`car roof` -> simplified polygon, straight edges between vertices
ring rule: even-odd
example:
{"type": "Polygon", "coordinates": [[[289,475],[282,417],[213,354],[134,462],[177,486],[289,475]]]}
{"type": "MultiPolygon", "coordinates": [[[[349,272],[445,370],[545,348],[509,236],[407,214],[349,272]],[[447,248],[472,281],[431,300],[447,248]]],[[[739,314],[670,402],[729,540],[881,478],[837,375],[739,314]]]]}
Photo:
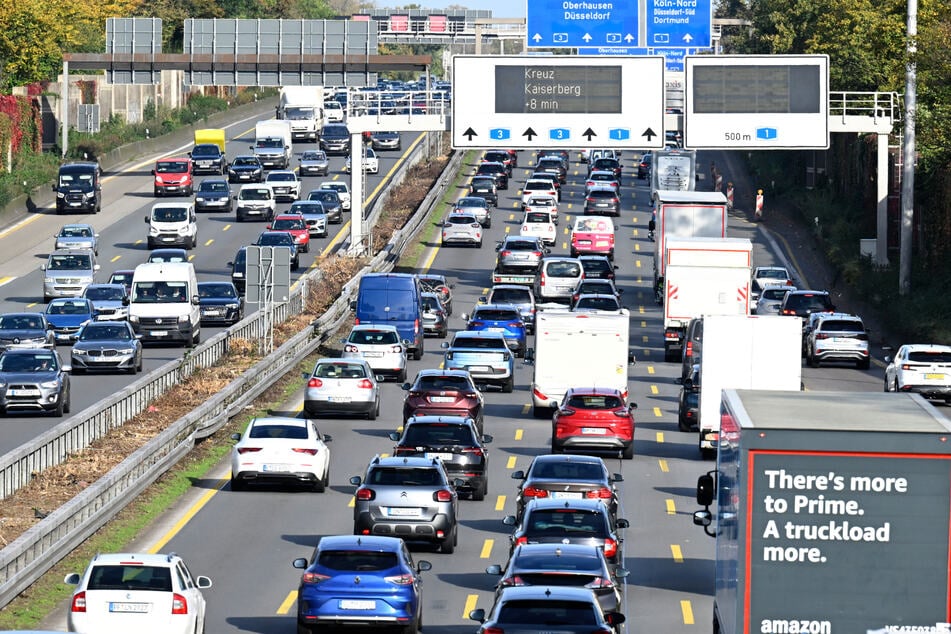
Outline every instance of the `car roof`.
{"type": "Polygon", "coordinates": [[[498,599],[499,603],[512,600],[549,600],[555,603],[562,601],[572,601],[596,604],[598,600],[591,589],[567,586],[554,586],[540,585],[538,586],[507,586],[502,589],[498,599]]]}
{"type": "Polygon", "coordinates": [[[422,468],[437,467],[441,465],[438,459],[428,458],[416,456],[392,456],[382,457],[378,456],[371,461],[370,467],[407,467],[422,468]]]}
{"type": "Polygon", "coordinates": [[[357,358],[349,358],[345,359],[340,357],[324,357],[316,360],[315,366],[324,363],[336,363],[359,364],[363,365],[368,369],[370,368],[366,360],[357,358]]]}
{"type": "Polygon", "coordinates": [[[125,290],[125,285],[120,283],[112,283],[104,282],[102,283],[94,283],[90,284],[86,287],[87,291],[90,288],[113,288],[125,290]]]}
{"type": "MultiPolygon", "coordinates": [[[[43,313],[37,312],[9,312],[0,314],[0,317],[28,317],[43,316],[43,313]]],[[[74,297],[69,299],[75,299],[74,297]]]]}
{"type": "Polygon", "coordinates": [[[305,419],[293,417],[267,416],[262,417],[256,417],[251,420],[251,424],[270,425],[282,425],[304,427],[309,421],[305,419]]]}
{"type": "Polygon", "coordinates": [[[557,557],[562,555],[569,556],[584,556],[596,558],[602,560],[602,555],[603,551],[600,547],[593,544],[573,543],[525,543],[519,545],[513,552],[512,560],[514,563],[519,555],[531,555],[548,554],[552,557],[557,557]]]}
{"type": "Polygon", "coordinates": [[[570,387],[567,392],[569,394],[575,394],[582,395],[586,394],[593,395],[610,395],[621,396],[622,392],[618,389],[614,388],[596,387],[570,387]]]}
{"type": "Polygon", "coordinates": [[[474,307],[473,312],[489,310],[507,310],[518,311],[518,306],[508,303],[493,303],[491,304],[478,304],[474,307]]]}
{"type": "Polygon", "coordinates": [[[436,368],[427,368],[419,371],[417,377],[430,376],[450,376],[470,378],[469,372],[465,370],[442,369],[436,368]]]}
{"type": "Polygon", "coordinates": [[[360,331],[387,331],[398,332],[398,330],[395,326],[387,324],[381,324],[369,323],[367,324],[356,324],[351,327],[351,332],[360,331]]]}
{"type": "Polygon", "coordinates": [[[321,537],[317,547],[320,550],[339,549],[396,552],[401,552],[403,542],[402,538],[384,536],[368,535],[330,535],[321,537]]]}
{"type": "Polygon", "coordinates": [[[546,462],[567,462],[590,463],[596,463],[604,467],[604,461],[599,457],[576,454],[543,454],[535,457],[533,463],[538,464],[546,462]]]}
{"type": "Polygon", "coordinates": [[[438,423],[448,425],[454,425],[475,427],[475,423],[474,419],[465,416],[443,415],[423,415],[419,416],[410,416],[404,426],[416,424],[429,424],[438,423]]]}
{"type": "Polygon", "coordinates": [[[848,313],[833,312],[833,313],[824,312],[822,313],[814,313],[818,316],[815,318],[819,321],[828,320],[848,320],[862,322],[861,317],[854,314],[848,313]]]}
{"type": "Polygon", "coordinates": [[[910,352],[934,351],[951,352],[951,346],[942,344],[904,344],[904,347],[910,352]]]}
{"type": "Polygon", "coordinates": [[[140,553],[100,553],[95,556],[91,563],[98,565],[114,565],[135,563],[150,566],[166,566],[180,558],[174,553],[162,554],[140,553]]]}
{"type": "Polygon", "coordinates": [[[496,339],[502,339],[504,342],[504,333],[500,332],[486,331],[459,330],[454,335],[454,340],[460,337],[496,339]]]}

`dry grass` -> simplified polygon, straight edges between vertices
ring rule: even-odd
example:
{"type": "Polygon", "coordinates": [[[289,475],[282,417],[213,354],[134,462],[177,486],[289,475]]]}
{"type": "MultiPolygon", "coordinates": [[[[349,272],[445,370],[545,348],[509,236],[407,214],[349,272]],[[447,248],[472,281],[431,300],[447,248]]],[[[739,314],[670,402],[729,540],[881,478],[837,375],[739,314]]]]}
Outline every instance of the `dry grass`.
{"type": "MultiPolygon", "coordinates": [[[[225,387],[260,360],[256,341],[233,339],[227,353],[215,367],[199,370],[151,404],[148,409],[80,452],[71,456],[62,464],[35,475],[29,484],[8,498],[0,501],[0,547],[4,546],[26,531],[48,513],[71,499],[80,491],[104,475],[153,437],[225,387]]],[[[320,262],[321,278],[311,288],[306,299],[305,313],[294,316],[274,327],[275,348],[311,324],[339,295],[343,285],[355,277],[368,260],[335,254],[320,262]]],[[[374,230],[374,250],[379,250],[416,210],[447,162],[446,157],[419,165],[405,183],[392,189],[384,202],[386,210],[374,230]]]]}

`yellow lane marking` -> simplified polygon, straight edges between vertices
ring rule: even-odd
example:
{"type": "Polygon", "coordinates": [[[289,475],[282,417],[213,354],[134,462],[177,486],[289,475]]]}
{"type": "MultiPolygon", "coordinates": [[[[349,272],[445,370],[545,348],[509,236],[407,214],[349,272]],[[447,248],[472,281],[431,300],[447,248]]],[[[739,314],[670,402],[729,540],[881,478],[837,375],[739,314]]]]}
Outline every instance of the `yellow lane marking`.
{"type": "Polygon", "coordinates": [[[664,443],[664,433],[662,432],[656,432],[655,437],[656,442],[659,443],[664,443]]]}
{"type": "Polygon", "coordinates": [[[515,215],[516,214],[512,213],[509,215],[509,219],[510,221],[515,219],[515,215]]]}
{"type": "Polygon", "coordinates": [[[646,320],[642,320],[641,322],[641,326],[642,328],[646,328],[647,327],[647,323],[646,320]]]}
{"type": "Polygon", "coordinates": [[[694,624],[694,620],[691,601],[687,600],[681,600],[680,602],[683,620],[684,624],[690,625],[694,624]]]}
{"type": "Polygon", "coordinates": [[[568,235],[569,233],[569,228],[566,226],[563,231],[565,235],[568,235]]]}
{"type": "Polygon", "coordinates": [[[351,497],[349,502],[348,505],[349,508],[354,508],[355,504],[355,497],[351,497]]]}
{"type": "Polygon", "coordinates": [[[140,239],[138,239],[132,244],[136,245],[140,244],[144,241],[140,239]]]}
{"type": "Polygon", "coordinates": [[[517,440],[522,440],[523,436],[523,430],[521,429],[517,429],[515,430],[514,439],[517,440]]]}
{"type": "Polygon", "coordinates": [[[645,310],[644,306],[639,306],[639,314],[645,314],[646,311],[645,310]]]}
{"type": "Polygon", "coordinates": [[[658,387],[655,385],[651,385],[650,388],[651,392],[653,395],[657,395],[659,392],[658,387]]]}
{"type": "Polygon", "coordinates": [[[635,260],[635,264],[636,268],[641,268],[641,261],[639,260],[635,260]]]}
{"type": "Polygon", "coordinates": [[[194,254],[190,254],[187,259],[188,259],[189,262],[191,262],[194,260],[195,256],[194,254]]]}
{"type": "Polygon", "coordinates": [[[110,261],[112,264],[121,258],[121,255],[115,255],[110,261]]]}
{"type": "Polygon", "coordinates": [[[676,515],[675,501],[672,499],[666,499],[665,502],[667,515],[676,515]]]}
{"type": "Polygon", "coordinates": [[[6,285],[12,281],[17,278],[11,276],[6,276],[4,277],[0,277],[0,286],[6,285]]]}
{"type": "Polygon", "coordinates": [[[27,304],[26,308],[32,308],[38,305],[38,302],[34,302],[27,304]]]}
{"type": "Polygon", "coordinates": [[[500,511],[504,510],[506,499],[506,495],[498,495],[495,510],[500,511]]]}
{"type": "Polygon", "coordinates": [[[224,485],[226,481],[222,479],[213,485],[211,489],[205,492],[172,527],[169,531],[164,534],[148,551],[151,554],[159,553],[184,527],[208,502],[224,485]]]}
{"type": "Polygon", "coordinates": [[[478,595],[474,594],[468,594],[463,611],[462,618],[468,620],[468,616],[470,612],[476,608],[477,603],[478,599],[478,595]]]}
{"type": "Polygon", "coordinates": [[[492,548],[494,544],[494,539],[485,539],[480,555],[480,558],[484,559],[488,559],[490,556],[492,548]]]}
{"type": "Polygon", "coordinates": [[[514,456],[510,456],[507,461],[506,468],[509,469],[514,469],[516,465],[517,458],[514,456]]]}
{"type": "Polygon", "coordinates": [[[214,243],[214,239],[211,239],[207,240],[204,246],[209,246],[214,243]]]}
{"type": "Polygon", "coordinates": [[[290,609],[296,601],[297,597],[297,590],[292,590],[278,608],[276,614],[283,615],[288,613],[290,609]]]}
{"type": "Polygon", "coordinates": [[[673,559],[674,559],[675,563],[683,563],[683,555],[680,546],[673,543],[670,547],[673,559]]]}
{"type": "Polygon", "coordinates": [[[222,231],[227,231],[233,226],[230,224],[231,223],[227,224],[223,227],[222,231]]]}
{"type": "Polygon", "coordinates": [[[653,410],[655,417],[662,417],[662,413],[659,407],[654,407],[653,410]]]}
{"type": "Polygon", "coordinates": [[[508,234],[510,233],[511,229],[511,227],[510,226],[506,226],[505,229],[505,233],[508,234]]]}
{"type": "Polygon", "coordinates": [[[634,246],[635,253],[640,251],[640,245],[636,243],[634,246]]]}
{"type": "Polygon", "coordinates": [[[522,412],[523,414],[527,414],[529,411],[531,407],[531,405],[529,404],[525,404],[522,408],[522,412]]]}
{"type": "Polygon", "coordinates": [[[660,468],[662,472],[667,473],[669,472],[669,466],[666,460],[667,459],[659,459],[658,462],[659,468],[660,468]]]}
{"type": "Polygon", "coordinates": [[[649,375],[653,375],[655,372],[655,368],[651,365],[649,365],[647,369],[647,371],[649,375]]]}
{"type": "Polygon", "coordinates": [[[642,342],[646,344],[649,340],[649,336],[647,335],[643,335],[642,338],[642,342]]]}

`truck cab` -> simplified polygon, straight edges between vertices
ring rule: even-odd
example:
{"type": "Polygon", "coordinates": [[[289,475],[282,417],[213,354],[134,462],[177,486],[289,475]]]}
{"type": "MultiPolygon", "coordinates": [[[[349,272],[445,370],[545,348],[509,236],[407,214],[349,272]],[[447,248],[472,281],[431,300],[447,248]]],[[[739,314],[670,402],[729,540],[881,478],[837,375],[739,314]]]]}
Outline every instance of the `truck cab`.
{"type": "Polygon", "coordinates": [[[56,183],[52,186],[52,190],[56,195],[56,208],[57,214],[72,210],[97,213],[101,210],[101,170],[98,163],[90,162],[72,162],[60,166],[56,183]]]}

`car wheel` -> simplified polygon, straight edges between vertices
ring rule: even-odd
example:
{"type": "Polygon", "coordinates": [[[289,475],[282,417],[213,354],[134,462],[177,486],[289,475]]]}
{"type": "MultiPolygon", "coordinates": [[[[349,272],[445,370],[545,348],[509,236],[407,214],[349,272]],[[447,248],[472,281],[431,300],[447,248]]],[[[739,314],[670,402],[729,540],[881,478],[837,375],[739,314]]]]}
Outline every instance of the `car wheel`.
{"type": "Polygon", "coordinates": [[[502,393],[512,393],[514,389],[514,377],[510,376],[502,385],[502,393]]]}
{"type": "Polygon", "coordinates": [[[67,395],[63,394],[65,395],[61,395],[55,408],[53,411],[53,415],[56,417],[63,417],[65,410],[66,412],[65,401],[67,399],[63,398],[67,395]]]}
{"type": "Polygon", "coordinates": [[[379,413],[379,401],[376,401],[370,411],[366,414],[367,419],[372,421],[376,419],[379,413]]]}
{"type": "Polygon", "coordinates": [[[405,382],[406,382],[407,377],[407,373],[405,368],[403,368],[398,374],[396,378],[397,383],[401,384],[405,382]]]}
{"type": "Polygon", "coordinates": [[[230,486],[232,491],[241,491],[245,490],[247,486],[246,482],[238,478],[232,477],[230,481],[230,486]]]}
{"type": "Polygon", "coordinates": [[[144,357],[140,356],[136,367],[136,372],[142,372],[143,368],[143,358],[144,357]]]}
{"type": "Polygon", "coordinates": [[[684,432],[689,432],[690,430],[689,426],[685,424],[685,423],[679,416],[678,418],[678,427],[679,431],[684,432]]]}
{"type": "Polygon", "coordinates": [[[440,551],[444,554],[451,554],[454,552],[457,539],[457,528],[454,527],[453,531],[452,536],[448,538],[440,544],[440,551]]]}
{"type": "Polygon", "coordinates": [[[631,460],[634,456],[634,448],[633,443],[622,451],[622,458],[626,460],[631,460]]]}
{"type": "Polygon", "coordinates": [[[484,500],[487,491],[486,490],[487,486],[484,482],[478,489],[473,489],[471,493],[471,499],[474,501],[480,501],[484,500]]]}
{"type": "Polygon", "coordinates": [[[423,350],[421,346],[413,351],[413,359],[415,360],[419,360],[421,359],[423,354],[423,350]]]}
{"type": "Polygon", "coordinates": [[[445,339],[448,335],[448,328],[444,328],[444,329],[438,332],[437,336],[441,339],[445,339]]]}
{"type": "Polygon", "coordinates": [[[564,449],[553,440],[551,444],[551,453],[554,454],[559,454],[564,453],[564,449]]]}
{"type": "Polygon", "coordinates": [[[317,478],[312,484],[311,488],[314,492],[319,493],[323,493],[325,490],[325,483],[322,478],[317,478]]]}
{"type": "Polygon", "coordinates": [[[863,370],[868,370],[870,367],[870,359],[865,359],[857,362],[856,365],[857,368],[863,370]]]}
{"type": "Polygon", "coordinates": [[[492,224],[491,219],[489,219],[484,226],[486,229],[491,228],[492,224]]]}
{"type": "Polygon", "coordinates": [[[66,397],[64,406],[63,411],[68,414],[71,410],[71,395],[69,389],[66,394],[66,397]]]}
{"type": "Polygon", "coordinates": [[[807,357],[807,361],[810,367],[817,368],[821,365],[818,359],[814,354],[810,352],[807,357]]]}

